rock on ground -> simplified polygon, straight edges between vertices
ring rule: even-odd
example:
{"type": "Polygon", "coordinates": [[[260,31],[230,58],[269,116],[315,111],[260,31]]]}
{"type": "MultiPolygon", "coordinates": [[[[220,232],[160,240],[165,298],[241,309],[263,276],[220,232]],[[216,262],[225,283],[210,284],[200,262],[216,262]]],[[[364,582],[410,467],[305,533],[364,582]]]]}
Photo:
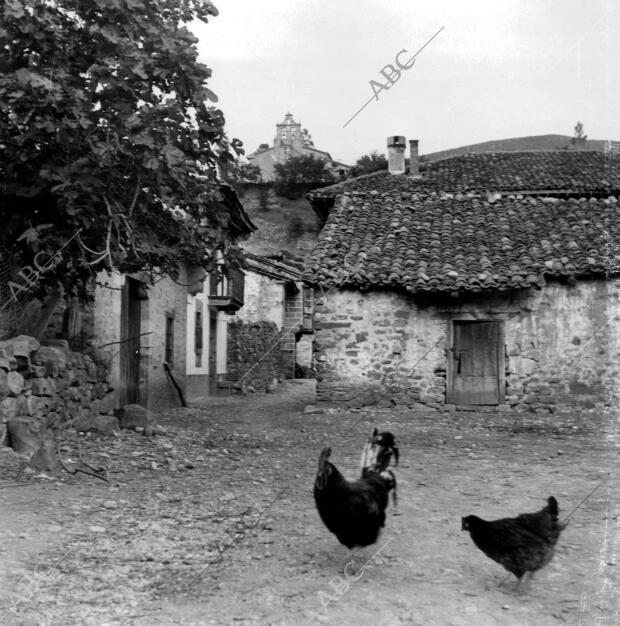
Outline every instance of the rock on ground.
{"type": "Polygon", "coordinates": [[[130,429],[138,427],[145,428],[151,420],[149,411],[140,405],[134,404],[129,404],[120,408],[116,413],[119,420],[120,426],[123,429],[130,429]]]}

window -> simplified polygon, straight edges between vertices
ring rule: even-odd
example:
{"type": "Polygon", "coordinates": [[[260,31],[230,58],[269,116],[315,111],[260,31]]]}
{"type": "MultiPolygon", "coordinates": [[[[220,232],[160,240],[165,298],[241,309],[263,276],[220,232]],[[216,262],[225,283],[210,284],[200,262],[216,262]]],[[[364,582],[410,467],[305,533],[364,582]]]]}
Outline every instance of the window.
{"type": "Polygon", "coordinates": [[[195,319],[194,338],[195,367],[199,368],[202,367],[203,341],[203,306],[202,302],[197,300],[196,303],[195,319]]]}
{"type": "Polygon", "coordinates": [[[174,367],[174,315],[171,313],[166,313],[165,324],[165,360],[171,369],[174,367]]]}
{"type": "Polygon", "coordinates": [[[221,251],[216,253],[215,266],[211,272],[209,284],[209,305],[214,306],[224,311],[232,314],[243,306],[244,298],[244,274],[236,261],[227,265],[221,251]]]}
{"type": "Polygon", "coordinates": [[[313,323],[314,319],[314,292],[312,288],[305,286],[303,288],[303,312],[302,331],[303,333],[312,334],[314,329],[313,323]]]}
{"type": "Polygon", "coordinates": [[[229,295],[229,287],[228,278],[226,274],[226,266],[225,261],[220,251],[217,251],[216,263],[211,275],[211,296],[221,297],[225,297],[229,295]]]}

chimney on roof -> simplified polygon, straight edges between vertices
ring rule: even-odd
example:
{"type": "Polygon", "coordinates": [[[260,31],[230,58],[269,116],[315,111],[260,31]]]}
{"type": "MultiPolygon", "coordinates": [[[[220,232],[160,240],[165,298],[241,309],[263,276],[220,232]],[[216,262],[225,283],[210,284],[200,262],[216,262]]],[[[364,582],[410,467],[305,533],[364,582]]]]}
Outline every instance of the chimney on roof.
{"type": "Polygon", "coordinates": [[[410,163],[409,172],[410,176],[415,177],[420,177],[419,164],[419,155],[418,151],[419,139],[409,139],[410,149],[410,163]]]}
{"type": "Polygon", "coordinates": [[[390,174],[399,175],[405,173],[405,156],[406,140],[404,136],[391,136],[387,138],[388,158],[388,170],[390,174]]]}

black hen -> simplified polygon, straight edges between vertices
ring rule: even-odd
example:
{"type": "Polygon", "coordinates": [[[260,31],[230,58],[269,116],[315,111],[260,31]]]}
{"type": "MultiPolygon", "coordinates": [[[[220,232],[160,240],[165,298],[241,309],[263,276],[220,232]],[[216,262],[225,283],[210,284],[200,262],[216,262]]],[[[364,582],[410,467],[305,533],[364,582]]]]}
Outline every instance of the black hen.
{"type": "Polygon", "coordinates": [[[377,433],[375,428],[362,456],[362,476],[356,481],[347,481],[335,466],[330,462],[331,448],[327,447],[323,449],[319,457],[318,470],[314,485],[314,498],[320,517],[328,529],[335,534],[339,541],[350,549],[370,545],[376,541],[381,529],[384,525],[389,492],[396,487],[395,475],[387,468],[392,455],[397,459],[398,453],[392,433],[377,433]]]}
{"type": "Polygon", "coordinates": [[[485,521],[473,515],[462,518],[462,530],[467,530],[476,546],[490,558],[499,563],[518,578],[520,583],[525,572],[534,572],[549,563],[553,556],[555,545],[564,526],[558,520],[558,502],[552,495],[543,509],[535,513],[522,514],[514,518],[507,518],[491,521],[485,521]]]}

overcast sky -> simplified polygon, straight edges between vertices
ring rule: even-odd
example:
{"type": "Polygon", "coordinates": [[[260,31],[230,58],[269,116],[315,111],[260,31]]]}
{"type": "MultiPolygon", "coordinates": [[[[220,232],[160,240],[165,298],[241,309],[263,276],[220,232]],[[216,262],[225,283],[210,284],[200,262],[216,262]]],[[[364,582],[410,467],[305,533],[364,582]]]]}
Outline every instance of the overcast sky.
{"type": "MultiPolygon", "coordinates": [[[[200,59],[214,70],[210,86],[220,98],[219,105],[226,117],[229,136],[241,138],[249,154],[261,143],[273,143],[276,125],[288,111],[310,131],[316,147],[330,152],[333,158],[349,163],[374,149],[385,152],[386,136],[398,134],[420,139],[420,152],[425,153],[494,139],[554,133],[572,135],[575,122],[582,121],[585,133],[592,139],[620,139],[620,1],[614,0],[341,0],[214,0],[220,14],[206,25],[195,23],[192,29],[199,38],[200,59]],[[379,72],[403,49],[413,54],[441,28],[445,27],[388,90],[383,90],[346,128],[342,127],[373,94],[370,80],[388,84],[379,72]]],[[[405,52],[399,57],[403,65],[411,56],[405,52]]]]}

